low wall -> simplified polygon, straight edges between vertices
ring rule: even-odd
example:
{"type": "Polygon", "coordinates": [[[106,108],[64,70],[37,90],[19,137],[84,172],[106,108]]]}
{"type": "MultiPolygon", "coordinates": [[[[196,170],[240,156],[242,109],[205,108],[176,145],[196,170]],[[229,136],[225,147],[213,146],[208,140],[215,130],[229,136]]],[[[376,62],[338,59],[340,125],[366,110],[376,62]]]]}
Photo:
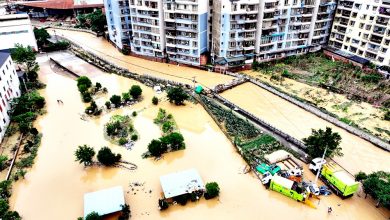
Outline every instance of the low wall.
{"type": "Polygon", "coordinates": [[[360,66],[358,67],[363,68],[363,64],[353,61],[347,58],[340,55],[334,53],[330,51],[324,49],[323,52],[325,55],[331,58],[335,58],[333,59],[338,60],[346,63],[350,63],[354,65],[355,66],[360,66]]]}
{"type": "Polygon", "coordinates": [[[57,65],[64,69],[68,72],[72,74],[73,75],[78,78],[79,76],[80,78],[80,76],[71,70],[61,64],[60,63],[60,62],[52,58],[49,59],[57,65]]]}

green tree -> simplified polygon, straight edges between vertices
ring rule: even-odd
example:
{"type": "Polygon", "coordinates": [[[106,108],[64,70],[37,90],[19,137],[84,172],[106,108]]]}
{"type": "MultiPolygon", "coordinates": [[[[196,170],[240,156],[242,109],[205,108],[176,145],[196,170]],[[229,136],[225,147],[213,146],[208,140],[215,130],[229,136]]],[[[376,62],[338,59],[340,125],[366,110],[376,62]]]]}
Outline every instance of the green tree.
{"type": "Polygon", "coordinates": [[[0,155],[0,171],[4,170],[6,167],[6,162],[8,161],[8,157],[4,155],[0,155]]]}
{"type": "Polygon", "coordinates": [[[220,189],[217,183],[215,182],[209,182],[211,183],[207,183],[205,189],[206,187],[205,199],[211,199],[217,197],[219,195],[220,189]]]}
{"type": "Polygon", "coordinates": [[[111,149],[107,147],[104,147],[100,149],[97,156],[99,162],[106,166],[110,166],[114,165],[120,161],[121,160],[121,156],[120,154],[116,154],[112,153],[111,149]]]}
{"type": "Polygon", "coordinates": [[[86,16],[89,21],[90,25],[92,31],[99,32],[104,32],[105,28],[104,28],[107,23],[106,20],[106,16],[101,12],[103,11],[99,9],[91,13],[86,16]]]}
{"type": "Polygon", "coordinates": [[[157,105],[159,100],[158,99],[158,98],[154,96],[152,99],[152,103],[155,105],[157,105]]]}
{"type": "Polygon", "coordinates": [[[172,104],[173,101],[176,105],[181,105],[185,102],[184,101],[188,99],[189,97],[185,91],[180,87],[172,87],[174,88],[170,88],[167,92],[167,96],[169,100],[172,104]]]}
{"type": "Polygon", "coordinates": [[[377,207],[381,205],[385,207],[390,208],[390,172],[379,171],[368,175],[366,179],[364,180],[363,181],[363,188],[365,193],[370,195],[375,199],[377,200],[377,207]]]}
{"type": "Polygon", "coordinates": [[[79,161],[79,163],[83,163],[85,165],[83,166],[88,166],[92,164],[92,161],[95,154],[95,152],[93,148],[86,145],[82,145],[84,146],[79,146],[77,150],[75,151],[76,161],[79,161]]]}
{"type": "Polygon", "coordinates": [[[129,91],[130,95],[135,99],[137,99],[141,96],[142,92],[142,90],[140,86],[138,85],[133,85],[129,91]]]}
{"type": "Polygon", "coordinates": [[[85,220],[100,220],[103,218],[96,212],[92,212],[88,214],[85,218],[85,220]]]}
{"type": "Polygon", "coordinates": [[[107,101],[106,100],[105,105],[107,108],[107,109],[111,109],[111,102],[109,101],[107,101]]]}
{"type": "Polygon", "coordinates": [[[0,199],[0,216],[4,216],[7,212],[9,209],[10,208],[8,203],[7,200],[3,199],[0,199]]]}
{"type": "Polygon", "coordinates": [[[92,85],[92,83],[90,79],[86,76],[82,76],[78,78],[77,81],[77,85],[78,87],[82,85],[84,85],[87,87],[85,88],[90,88],[92,85]]]}
{"type": "Polygon", "coordinates": [[[1,181],[0,184],[0,198],[6,199],[10,197],[11,195],[11,184],[12,182],[8,180],[4,180],[6,181],[1,181]]]}
{"type": "Polygon", "coordinates": [[[183,137],[180,133],[174,132],[161,138],[160,139],[162,145],[166,145],[168,147],[172,150],[174,151],[182,149],[186,148],[185,147],[184,139],[183,137]]]}
{"type": "Polygon", "coordinates": [[[129,93],[122,93],[122,99],[127,102],[128,101],[130,101],[131,97],[129,93]]]}
{"type": "Polygon", "coordinates": [[[341,141],[341,136],[336,132],[332,132],[332,128],[326,127],[326,130],[319,129],[317,130],[313,129],[312,134],[308,137],[303,139],[304,144],[307,146],[306,152],[313,158],[322,157],[323,153],[325,150],[325,148],[327,148],[326,155],[326,157],[341,156],[343,155],[341,151],[342,149],[339,145],[341,141]]]}
{"type": "Polygon", "coordinates": [[[148,150],[152,156],[158,157],[160,156],[167,151],[167,146],[164,144],[159,140],[157,140],[153,139],[148,145],[148,150]]]}
{"type": "Polygon", "coordinates": [[[389,121],[390,121],[390,110],[387,110],[384,115],[384,120],[389,121]]]}
{"type": "Polygon", "coordinates": [[[359,172],[355,175],[355,180],[358,181],[365,181],[363,180],[367,179],[367,174],[361,171],[359,172]]]}
{"type": "Polygon", "coordinates": [[[40,47],[40,48],[45,44],[46,44],[48,40],[50,37],[49,33],[44,29],[43,28],[37,29],[39,28],[34,28],[34,34],[37,41],[38,47],[40,47]]]}
{"type": "Polygon", "coordinates": [[[110,100],[112,104],[113,104],[117,107],[119,107],[121,103],[121,97],[117,95],[112,95],[114,96],[111,96],[110,100]]]}
{"type": "Polygon", "coordinates": [[[39,68],[39,66],[37,62],[36,61],[36,55],[32,48],[33,47],[27,46],[29,47],[24,47],[20,44],[16,44],[14,49],[11,50],[11,56],[14,61],[19,64],[24,66],[26,71],[27,75],[32,71],[34,72],[38,72],[39,68]]]}

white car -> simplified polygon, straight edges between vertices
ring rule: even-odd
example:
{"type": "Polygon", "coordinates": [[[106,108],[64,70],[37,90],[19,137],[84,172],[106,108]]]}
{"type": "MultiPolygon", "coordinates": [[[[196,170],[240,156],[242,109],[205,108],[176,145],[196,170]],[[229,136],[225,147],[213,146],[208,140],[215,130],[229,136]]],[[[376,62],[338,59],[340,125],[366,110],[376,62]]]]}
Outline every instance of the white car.
{"type": "Polygon", "coordinates": [[[316,158],[314,159],[313,159],[309,165],[309,169],[312,171],[317,172],[322,166],[323,165],[326,163],[326,160],[321,158],[316,158]]]}
{"type": "Polygon", "coordinates": [[[313,194],[318,196],[319,194],[320,196],[320,191],[318,186],[316,184],[312,183],[310,184],[306,187],[306,189],[307,191],[313,193],[313,194]]]}

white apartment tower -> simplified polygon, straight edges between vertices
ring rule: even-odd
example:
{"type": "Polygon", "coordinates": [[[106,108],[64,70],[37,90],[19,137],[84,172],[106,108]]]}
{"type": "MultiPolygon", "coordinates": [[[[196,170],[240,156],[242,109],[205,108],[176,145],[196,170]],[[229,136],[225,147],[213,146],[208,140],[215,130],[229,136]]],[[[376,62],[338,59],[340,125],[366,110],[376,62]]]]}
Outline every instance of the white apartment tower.
{"type": "Polygon", "coordinates": [[[201,59],[200,61],[201,54],[207,51],[208,37],[207,27],[208,15],[208,2],[204,0],[164,0],[164,15],[166,39],[166,52],[168,55],[168,59],[179,62],[191,65],[200,65],[201,59]]]}
{"type": "Polygon", "coordinates": [[[244,63],[250,63],[255,59],[258,61],[267,61],[271,60],[318,50],[327,42],[336,4],[335,0],[222,0],[213,2],[213,19],[212,48],[211,53],[220,59],[223,58],[231,65],[240,65],[244,63]]]}
{"type": "Polygon", "coordinates": [[[6,130],[10,122],[10,116],[8,112],[11,110],[10,101],[14,98],[20,96],[19,80],[12,61],[11,57],[9,53],[0,51],[0,143],[3,138],[6,130]]]}
{"type": "Polygon", "coordinates": [[[369,60],[378,65],[390,65],[390,52],[389,48],[390,40],[390,28],[388,28],[390,17],[390,0],[373,0],[369,1],[365,0],[348,0],[350,1],[340,0],[336,12],[329,42],[329,46],[339,49],[352,55],[356,55],[369,60]]]}
{"type": "Polygon", "coordinates": [[[164,23],[163,4],[163,0],[129,0],[130,4],[130,10],[131,20],[133,28],[133,37],[131,42],[131,46],[132,52],[139,55],[155,57],[163,58],[165,54],[165,34],[164,23]]]}
{"type": "Polygon", "coordinates": [[[132,33],[132,29],[130,15],[129,2],[126,0],[105,0],[104,3],[108,30],[109,36],[110,41],[116,45],[120,49],[126,48],[130,48],[130,44],[132,33]]]}

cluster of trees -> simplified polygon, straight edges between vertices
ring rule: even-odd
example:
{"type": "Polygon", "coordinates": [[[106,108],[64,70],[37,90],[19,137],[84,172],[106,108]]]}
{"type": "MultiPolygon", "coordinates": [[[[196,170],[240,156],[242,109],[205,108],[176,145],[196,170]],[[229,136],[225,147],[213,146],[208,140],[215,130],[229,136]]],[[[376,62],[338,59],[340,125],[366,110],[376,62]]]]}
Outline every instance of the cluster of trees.
{"type": "Polygon", "coordinates": [[[9,200],[10,195],[11,197],[11,181],[3,181],[1,182],[0,183],[0,219],[9,220],[20,220],[21,218],[17,211],[10,211],[9,200]]]}
{"type": "Polygon", "coordinates": [[[325,149],[327,149],[325,157],[331,158],[334,156],[341,156],[343,155],[341,151],[342,149],[339,145],[341,141],[341,137],[337,132],[333,132],[331,128],[327,127],[326,128],[325,130],[320,129],[316,130],[314,129],[312,130],[312,134],[308,137],[303,139],[304,144],[307,146],[306,151],[312,158],[322,157],[323,153],[324,153],[325,149]]]}
{"type": "Polygon", "coordinates": [[[136,101],[139,100],[142,94],[142,90],[140,86],[138,85],[133,85],[129,90],[128,92],[122,94],[122,96],[116,95],[112,95],[109,102],[108,100],[105,104],[108,109],[110,109],[112,104],[117,108],[121,106],[123,104],[132,100],[136,101]]]}
{"type": "Polygon", "coordinates": [[[92,97],[92,95],[97,93],[101,91],[105,93],[107,92],[107,89],[102,87],[102,85],[98,82],[97,81],[95,85],[93,85],[91,80],[87,77],[86,76],[82,76],[77,79],[77,85],[78,89],[81,94],[83,102],[87,103],[91,102],[90,106],[89,106],[85,109],[85,113],[91,115],[100,115],[102,112],[102,110],[98,108],[92,97]]]}
{"type": "Polygon", "coordinates": [[[43,51],[47,52],[61,50],[66,50],[69,46],[70,45],[69,42],[65,41],[59,41],[55,43],[53,43],[47,40],[51,37],[50,36],[49,33],[43,28],[34,28],[34,34],[37,41],[37,43],[38,47],[42,49],[43,51]]]}
{"type": "Polygon", "coordinates": [[[167,135],[163,136],[159,139],[153,139],[148,145],[148,150],[151,155],[156,157],[160,157],[163,153],[184,149],[185,149],[185,145],[183,136],[180,133],[174,132],[167,135]]]}
{"type": "Polygon", "coordinates": [[[85,28],[91,29],[92,31],[97,32],[104,32],[105,28],[106,23],[107,24],[105,15],[104,15],[100,9],[99,10],[95,10],[94,12],[87,14],[81,14],[77,16],[78,24],[76,27],[85,28]]]}
{"type": "Polygon", "coordinates": [[[131,118],[128,116],[125,116],[115,115],[111,117],[109,122],[105,125],[105,132],[107,136],[116,141],[121,145],[128,143],[127,139],[130,135],[131,140],[134,141],[138,140],[138,136],[136,131],[133,126],[131,118]]]}
{"type": "MultiPolygon", "coordinates": [[[[79,146],[77,150],[75,152],[76,162],[77,160],[80,164],[83,163],[85,167],[87,166],[91,166],[93,163],[93,158],[96,154],[93,148],[88,146],[89,145],[82,145],[84,146],[79,146]]],[[[121,154],[115,154],[107,147],[102,147],[98,152],[97,157],[98,161],[103,165],[108,166],[112,166],[116,164],[121,161],[121,154]]]]}
{"type": "Polygon", "coordinates": [[[178,87],[173,87],[169,89],[168,89],[167,93],[167,97],[168,97],[170,103],[174,103],[176,105],[183,105],[185,100],[186,100],[190,97],[189,96],[181,87],[177,86],[178,87]]]}
{"type": "Polygon", "coordinates": [[[380,205],[387,208],[390,208],[390,172],[378,171],[379,172],[375,172],[368,175],[364,172],[360,172],[357,174],[355,176],[356,181],[361,181],[363,185],[364,192],[369,195],[371,195],[375,200],[376,198],[377,202],[376,206],[379,207],[380,205]]]}

